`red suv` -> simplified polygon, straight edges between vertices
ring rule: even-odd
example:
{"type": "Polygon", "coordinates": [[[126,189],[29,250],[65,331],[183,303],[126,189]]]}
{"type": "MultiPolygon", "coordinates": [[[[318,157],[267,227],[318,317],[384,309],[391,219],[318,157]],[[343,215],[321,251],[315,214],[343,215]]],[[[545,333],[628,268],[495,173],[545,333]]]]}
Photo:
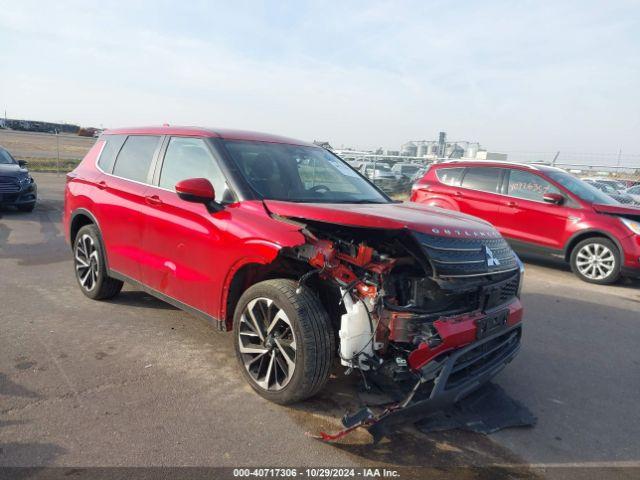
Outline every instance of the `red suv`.
{"type": "Polygon", "coordinates": [[[522,268],[517,256],[489,223],[466,215],[413,204],[395,203],[332,152],[308,143],[264,134],[194,128],[161,127],[106,131],[66,181],[64,229],[74,254],[75,272],[82,293],[95,300],[113,298],[126,281],[233,334],[240,370],[254,389],[266,398],[283,404],[309,397],[323,387],[334,358],[350,369],[360,369],[367,380],[396,395],[401,391],[414,400],[454,401],[488,380],[516,355],[520,345],[522,310],[519,298],[522,268]]]}
{"type": "Polygon", "coordinates": [[[581,279],[592,283],[607,284],[616,282],[621,275],[637,276],[640,272],[640,209],[623,205],[592,186],[561,169],[543,165],[480,161],[450,161],[432,166],[422,179],[413,186],[411,201],[467,213],[491,222],[516,251],[558,257],[570,263],[573,272],[581,279]]]}

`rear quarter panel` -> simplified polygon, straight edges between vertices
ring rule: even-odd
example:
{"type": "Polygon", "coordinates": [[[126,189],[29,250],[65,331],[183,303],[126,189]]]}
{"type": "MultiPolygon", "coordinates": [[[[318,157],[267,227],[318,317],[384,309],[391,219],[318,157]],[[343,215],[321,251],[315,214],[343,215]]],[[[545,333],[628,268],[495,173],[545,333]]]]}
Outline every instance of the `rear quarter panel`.
{"type": "Polygon", "coordinates": [[[453,187],[444,184],[439,181],[436,174],[438,168],[430,168],[423,177],[414,184],[409,201],[427,205],[456,211],[460,211],[460,207],[453,197],[453,187]]]}
{"type": "Polygon", "coordinates": [[[64,197],[63,227],[64,229],[65,240],[70,244],[70,230],[73,214],[80,209],[84,209],[93,214],[94,212],[95,187],[93,187],[100,173],[94,166],[105,144],[104,140],[98,140],[85,156],[79,165],[71,172],[67,174],[64,197]]]}

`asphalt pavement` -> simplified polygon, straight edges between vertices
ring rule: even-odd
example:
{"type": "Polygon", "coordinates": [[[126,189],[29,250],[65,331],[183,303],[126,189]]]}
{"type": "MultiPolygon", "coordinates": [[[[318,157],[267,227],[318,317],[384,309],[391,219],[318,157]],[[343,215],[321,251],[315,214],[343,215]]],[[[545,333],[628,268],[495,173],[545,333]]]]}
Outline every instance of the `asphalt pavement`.
{"type": "Polygon", "coordinates": [[[279,407],[260,398],[244,383],[235,363],[230,334],[219,332],[204,322],[130,287],[112,301],[96,302],[83,297],[75,282],[69,249],[64,242],[60,223],[63,204],[64,175],[34,174],[39,184],[40,203],[30,215],[8,209],[0,210],[0,466],[351,466],[429,466],[444,474],[473,466],[502,464],[522,476],[567,476],[575,466],[621,467],[640,464],[640,352],[640,284],[632,282],[606,287],[584,284],[565,269],[552,264],[528,261],[523,298],[526,325],[521,353],[496,379],[497,383],[539,417],[535,428],[508,429],[488,436],[455,431],[424,435],[410,426],[377,445],[371,445],[368,435],[360,431],[338,444],[325,444],[305,434],[338,428],[340,417],[352,403],[354,380],[342,376],[339,369],[319,398],[291,407],[279,407]]]}

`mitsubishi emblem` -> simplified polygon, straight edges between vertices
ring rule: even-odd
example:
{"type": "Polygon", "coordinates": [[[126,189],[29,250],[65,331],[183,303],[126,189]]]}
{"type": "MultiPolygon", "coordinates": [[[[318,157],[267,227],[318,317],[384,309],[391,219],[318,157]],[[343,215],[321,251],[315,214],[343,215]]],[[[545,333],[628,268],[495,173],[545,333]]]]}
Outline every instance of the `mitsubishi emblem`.
{"type": "Polygon", "coordinates": [[[487,261],[487,266],[490,267],[498,266],[500,265],[500,261],[495,257],[493,252],[490,248],[485,246],[486,257],[487,261]]]}

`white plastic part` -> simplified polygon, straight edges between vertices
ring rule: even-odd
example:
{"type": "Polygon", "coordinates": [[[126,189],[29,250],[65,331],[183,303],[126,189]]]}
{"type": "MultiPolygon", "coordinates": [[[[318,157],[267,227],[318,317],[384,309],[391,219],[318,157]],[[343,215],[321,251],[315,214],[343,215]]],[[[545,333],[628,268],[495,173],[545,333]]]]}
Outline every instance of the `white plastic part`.
{"type": "Polygon", "coordinates": [[[376,328],[376,324],[373,320],[369,321],[369,316],[374,307],[373,300],[366,298],[362,300],[353,301],[351,294],[341,290],[343,296],[346,313],[341,316],[341,326],[339,331],[341,363],[346,366],[368,370],[370,367],[361,361],[368,356],[372,356],[374,343],[372,337],[376,328]],[[373,332],[371,329],[373,325],[373,332]]]}

